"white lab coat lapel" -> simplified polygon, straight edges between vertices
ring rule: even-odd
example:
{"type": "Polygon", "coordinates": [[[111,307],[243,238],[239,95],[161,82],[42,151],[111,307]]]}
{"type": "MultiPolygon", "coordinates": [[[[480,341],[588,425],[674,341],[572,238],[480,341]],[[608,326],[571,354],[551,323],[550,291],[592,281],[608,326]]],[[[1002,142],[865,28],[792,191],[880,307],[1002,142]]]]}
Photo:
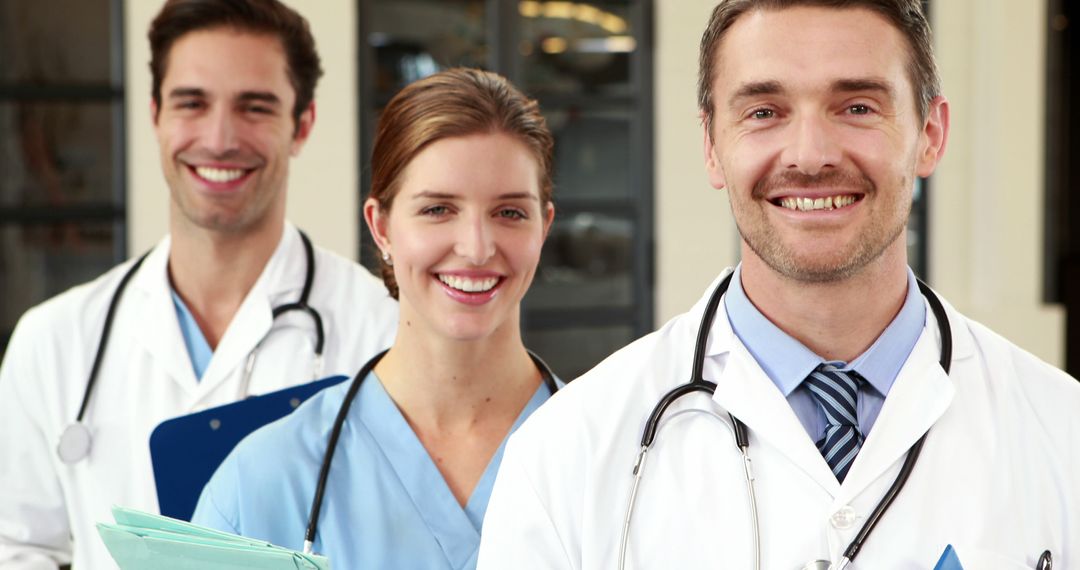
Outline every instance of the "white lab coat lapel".
{"type": "Polygon", "coordinates": [[[729,350],[727,364],[716,379],[717,389],[713,397],[716,403],[747,425],[751,447],[765,444],[773,447],[831,495],[835,496],[839,488],[839,484],[818,450],[797,418],[787,400],[732,331],[725,315],[721,314],[716,321],[724,321],[714,326],[714,334],[724,339],[723,344],[716,346],[715,351],[729,350]]]}
{"type": "Polygon", "coordinates": [[[229,397],[239,399],[251,394],[256,385],[254,378],[246,388],[238,384],[242,381],[243,368],[249,355],[270,331],[273,325],[273,308],[277,297],[282,297],[293,290],[299,291],[303,286],[304,257],[297,231],[291,224],[286,224],[279,244],[254,285],[245,298],[215,350],[210,362],[199,384],[199,399],[207,397],[229,378],[236,378],[238,393],[229,397]]]}
{"type": "Polygon", "coordinates": [[[138,294],[144,321],[136,340],[155,363],[155,368],[174,381],[189,396],[194,396],[198,383],[182,335],[171,296],[167,265],[171,243],[170,237],[165,237],[151,252],[133,278],[125,295],[138,294]]]}
{"type": "MultiPolygon", "coordinates": [[[[952,403],[955,393],[955,386],[940,364],[940,340],[938,323],[927,304],[927,318],[924,330],[893,384],[873,427],[851,468],[836,502],[844,504],[850,502],[894,466],[898,468],[911,446],[943,416],[952,403]]],[[[953,362],[971,355],[971,345],[969,335],[954,330],[953,362]]],[[[953,312],[952,321],[959,323],[960,319],[953,312]]]]}

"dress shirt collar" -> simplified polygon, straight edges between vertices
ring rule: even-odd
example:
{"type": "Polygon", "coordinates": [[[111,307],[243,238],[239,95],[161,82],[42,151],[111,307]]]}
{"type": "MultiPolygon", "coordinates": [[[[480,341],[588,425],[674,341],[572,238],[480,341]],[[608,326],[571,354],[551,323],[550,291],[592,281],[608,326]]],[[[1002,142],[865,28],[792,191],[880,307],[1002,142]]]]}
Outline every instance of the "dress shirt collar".
{"type": "Polygon", "coordinates": [[[925,326],[926,310],[913,272],[907,269],[908,284],[905,302],[897,315],[870,348],[850,363],[825,360],[771,322],[749,300],[741,284],[741,264],[736,268],[725,298],[725,308],[734,333],[785,397],[789,396],[818,365],[829,362],[844,370],[855,370],[869,382],[882,396],[886,396],[925,326]]]}

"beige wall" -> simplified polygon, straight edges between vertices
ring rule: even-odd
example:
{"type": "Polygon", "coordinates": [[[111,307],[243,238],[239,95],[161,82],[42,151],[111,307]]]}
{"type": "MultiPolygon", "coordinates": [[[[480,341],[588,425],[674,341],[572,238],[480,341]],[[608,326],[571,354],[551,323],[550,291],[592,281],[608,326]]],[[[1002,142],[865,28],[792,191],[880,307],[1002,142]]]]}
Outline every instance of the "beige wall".
{"type": "MultiPolygon", "coordinates": [[[[316,125],[300,157],[292,161],[289,185],[288,218],[309,233],[317,244],[356,259],[358,247],[358,147],[357,120],[358,106],[356,64],[355,0],[320,0],[316,2],[288,1],[308,18],[316,39],[325,72],[316,92],[316,125]]],[[[129,252],[133,254],[148,249],[167,232],[168,189],[161,175],[158,149],[149,110],[150,96],[149,50],[145,31],[162,3],[143,0],[126,0],[126,84],[128,88],[127,131],[129,151],[128,158],[129,252]]]]}
{"type": "MultiPolygon", "coordinates": [[[[1064,315],[1061,307],[1041,303],[1042,274],[1043,140],[1045,9],[1043,3],[1006,0],[935,0],[932,18],[945,92],[952,103],[952,133],[946,157],[932,181],[930,204],[930,269],[932,282],[957,308],[1059,367],[1064,362],[1064,315]]],[[[656,127],[657,324],[688,308],[720,269],[737,261],[736,232],[723,194],[710,188],[705,178],[701,147],[702,135],[696,122],[694,96],[698,42],[714,0],[689,0],[685,2],[657,2],[656,127]]]]}
{"type": "Polygon", "coordinates": [[[661,0],[655,6],[656,27],[655,80],[655,128],[656,184],[655,189],[656,219],[656,322],[658,326],[673,316],[685,311],[697,300],[723,267],[735,264],[738,259],[738,236],[725,193],[714,189],[707,182],[704,166],[703,130],[698,119],[696,96],[697,53],[700,37],[715,0],[682,0],[675,2],[661,0]]]}

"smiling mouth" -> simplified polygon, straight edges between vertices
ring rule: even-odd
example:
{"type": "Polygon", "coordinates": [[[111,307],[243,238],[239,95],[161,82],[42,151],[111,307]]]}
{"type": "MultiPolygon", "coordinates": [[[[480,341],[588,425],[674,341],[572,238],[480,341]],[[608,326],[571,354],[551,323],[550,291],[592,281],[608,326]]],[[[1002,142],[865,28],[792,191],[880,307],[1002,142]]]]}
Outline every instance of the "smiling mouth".
{"type": "Polygon", "coordinates": [[[199,167],[197,166],[192,168],[196,175],[205,180],[215,183],[227,183],[235,181],[243,177],[251,171],[247,169],[233,168],[199,167]]]}
{"type": "Polygon", "coordinates": [[[483,293],[491,290],[499,283],[500,277],[472,278],[459,276],[438,274],[437,277],[443,284],[455,290],[467,293],[483,293]]]}
{"type": "Polygon", "coordinates": [[[771,201],[774,205],[790,210],[807,211],[816,211],[840,209],[855,203],[861,199],[861,195],[849,194],[841,194],[841,195],[822,197],[818,198],[798,197],[788,197],[778,198],[771,201]]]}

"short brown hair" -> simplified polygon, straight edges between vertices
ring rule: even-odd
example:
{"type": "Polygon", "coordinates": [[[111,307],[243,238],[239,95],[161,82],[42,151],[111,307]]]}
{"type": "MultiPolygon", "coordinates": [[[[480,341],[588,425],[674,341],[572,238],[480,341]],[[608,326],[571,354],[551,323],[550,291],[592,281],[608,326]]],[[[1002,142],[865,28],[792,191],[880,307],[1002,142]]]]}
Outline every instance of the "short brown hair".
{"type": "Polygon", "coordinates": [[[926,118],[930,102],[941,93],[940,80],[933,52],[932,35],[928,22],[923,12],[920,0],[722,0],[714,9],[701,41],[699,59],[698,104],[711,137],[713,115],[712,86],[715,80],[717,53],[723,36],[739,17],[746,13],[757,10],[779,10],[799,6],[845,9],[863,8],[874,12],[883,17],[896,27],[908,41],[911,52],[911,60],[908,66],[909,78],[913,85],[916,104],[922,119],[926,118]]]}
{"type": "MultiPolygon", "coordinates": [[[[400,185],[402,174],[409,163],[429,145],[441,139],[486,133],[505,133],[521,141],[532,153],[538,164],[541,204],[546,206],[552,199],[551,171],[553,139],[536,101],[528,98],[503,77],[495,73],[465,68],[452,68],[412,83],[395,95],[382,112],[375,133],[371,163],[372,172],[370,198],[374,198],[382,211],[389,212],[400,185]]],[[[385,262],[381,262],[382,277],[391,295],[397,299],[397,287],[392,270],[385,262]]]]}
{"type": "Polygon", "coordinates": [[[276,0],[168,0],[151,24],[148,35],[151,49],[152,96],[157,108],[161,108],[161,87],[167,69],[169,52],[176,41],[186,33],[217,28],[230,28],[251,33],[271,35],[280,40],[286,56],[288,77],[297,97],[292,112],[294,122],[299,128],[299,117],[313,100],[316,84],[323,73],[313,37],[306,20],[295,11],[276,0]]]}

